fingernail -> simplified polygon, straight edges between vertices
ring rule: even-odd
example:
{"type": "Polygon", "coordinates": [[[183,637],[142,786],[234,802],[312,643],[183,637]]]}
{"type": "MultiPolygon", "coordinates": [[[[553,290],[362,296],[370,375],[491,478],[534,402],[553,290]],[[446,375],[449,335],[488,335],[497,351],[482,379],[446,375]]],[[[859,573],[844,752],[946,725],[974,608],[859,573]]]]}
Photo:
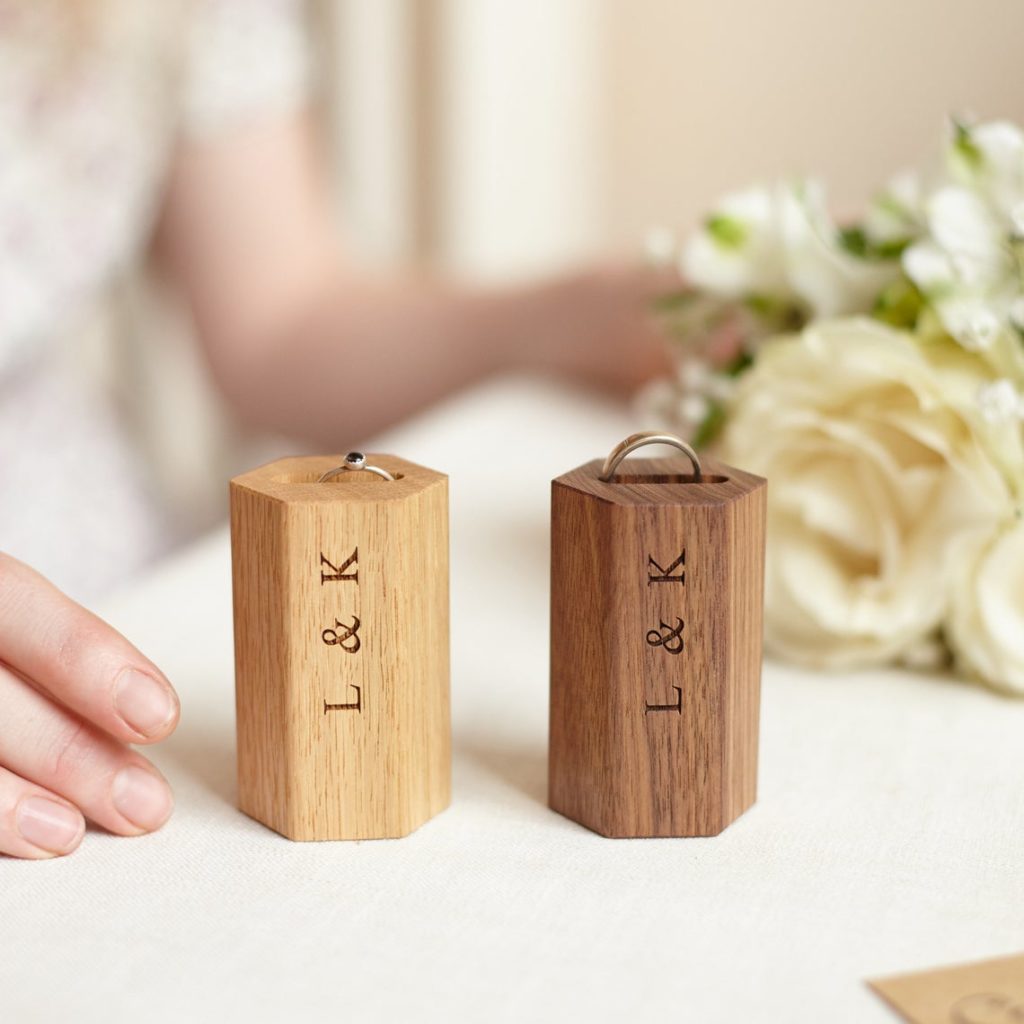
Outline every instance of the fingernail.
{"type": "Polygon", "coordinates": [[[114,701],[118,714],[133,730],[145,736],[150,736],[161,732],[177,711],[177,703],[168,687],[147,674],[133,669],[125,669],[116,682],[114,701]]]}
{"type": "Polygon", "coordinates": [[[114,805],[121,815],[140,829],[151,831],[160,827],[169,817],[173,807],[173,799],[169,788],[165,781],[152,772],[135,765],[128,765],[117,774],[114,780],[112,794],[114,805]]]}
{"type": "Polygon", "coordinates": [[[66,853],[77,844],[84,829],[84,820],[79,812],[68,806],[43,797],[27,797],[19,803],[17,815],[17,827],[23,838],[36,847],[57,854],[66,853]]]}

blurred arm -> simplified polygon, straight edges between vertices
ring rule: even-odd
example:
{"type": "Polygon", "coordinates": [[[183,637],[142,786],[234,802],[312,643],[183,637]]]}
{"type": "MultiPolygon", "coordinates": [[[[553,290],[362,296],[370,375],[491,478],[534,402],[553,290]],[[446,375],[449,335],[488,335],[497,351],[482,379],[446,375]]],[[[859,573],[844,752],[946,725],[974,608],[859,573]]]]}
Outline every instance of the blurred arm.
{"type": "Polygon", "coordinates": [[[298,117],[268,123],[222,139],[185,145],[176,159],[157,236],[158,257],[188,298],[217,383],[236,410],[251,423],[334,446],[375,432],[451,392],[504,368],[533,367],[568,373],[604,386],[631,389],[660,366],[660,349],[643,325],[642,308],[655,283],[636,271],[606,270],[564,278],[539,287],[510,290],[464,290],[414,276],[370,277],[347,262],[333,227],[324,170],[308,124],[298,117]]]}

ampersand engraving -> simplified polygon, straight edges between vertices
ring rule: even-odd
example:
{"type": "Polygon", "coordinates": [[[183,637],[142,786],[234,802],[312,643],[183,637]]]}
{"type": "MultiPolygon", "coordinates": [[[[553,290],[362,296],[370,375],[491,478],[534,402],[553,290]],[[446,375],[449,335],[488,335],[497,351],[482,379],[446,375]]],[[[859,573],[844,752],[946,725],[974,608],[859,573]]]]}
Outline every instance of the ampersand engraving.
{"type": "Polygon", "coordinates": [[[350,687],[356,691],[356,701],[347,703],[330,703],[324,700],[324,714],[333,711],[343,711],[354,710],[361,713],[361,687],[350,683],[350,687]]]}
{"type": "Polygon", "coordinates": [[[346,653],[353,654],[360,650],[361,640],[357,634],[361,624],[359,617],[353,614],[353,624],[346,627],[340,620],[336,620],[334,628],[327,628],[322,631],[322,639],[325,644],[340,646],[346,653]]]}
{"type": "Polygon", "coordinates": [[[321,551],[320,556],[320,565],[328,567],[332,572],[320,571],[321,585],[333,581],[355,581],[358,585],[358,569],[352,573],[346,572],[351,566],[358,563],[358,547],[356,547],[351,554],[340,566],[335,566],[321,551]]]}
{"type": "Polygon", "coordinates": [[[685,565],[685,547],[678,557],[667,568],[663,568],[650,554],[648,558],[648,586],[657,583],[665,583],[676,582],[685,586],[685,571],[681,571],[676,575],[672,575],[673,571],[685,565]],[[651,575],[651,569],[656,570],[657,575],[651,575]]]}
{"type": "Polygon", "coordinates": [[[680,687],[674,686],[671,688],[677,693],[676,702],[672,704],[655,704],[645,703],[645,714],[652,712],[669,712],[674,711],[681,714],[682,710],[682,691],[680,687]]]}
{"type": "Polygon", "coordinates": [[[646,642],[653,647],[661,647],[668,653],[672,655],[679,655],[684,650],[684,642],[681,634],[685,624],[682,619],[677,617],[677,625],[673,628],[663,621],[659,623],[659,628],[649,630],[646,635],[646,642]]]}

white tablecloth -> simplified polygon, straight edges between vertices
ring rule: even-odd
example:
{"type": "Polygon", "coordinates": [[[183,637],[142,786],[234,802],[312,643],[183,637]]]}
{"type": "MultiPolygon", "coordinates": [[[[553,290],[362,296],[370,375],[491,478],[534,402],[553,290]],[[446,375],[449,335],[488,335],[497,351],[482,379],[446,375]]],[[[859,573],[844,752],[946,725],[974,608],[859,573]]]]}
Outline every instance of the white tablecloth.
{"type": "Polygon", "coordinates": [[[451,808],[405,840],[295,845],[235,810],[232,638],[228,538],[222,531],[162,566],[101,611],[164,667],[183,697],[182,726],[154,755],[176,789],[178,810],[164,831],[128,840],[92,832],[72,857],[42,864],[0,860],[0,1021],[222,1021],[345,1020],[590,1021],[637,1020],[867,1024],[895,1019],[863,985],[864,977],[1024,950],[1024,706],[959,683],[892,672],[827,677],[769,663],[764,682],[759,803],[717,839],[604,840],[545,807],[549,479],[605,451],[638,424],[619,410],[553,387],[507,380],[461,398],[373,445],[451,473],[454,798],[451,808]]]}

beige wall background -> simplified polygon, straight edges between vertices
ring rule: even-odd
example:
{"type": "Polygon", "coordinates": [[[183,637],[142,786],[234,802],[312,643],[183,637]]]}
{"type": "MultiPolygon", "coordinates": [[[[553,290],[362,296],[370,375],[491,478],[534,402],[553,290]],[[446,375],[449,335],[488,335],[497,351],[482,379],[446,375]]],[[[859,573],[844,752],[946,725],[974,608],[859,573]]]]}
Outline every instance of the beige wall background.
{"type": "Polygon", "coordinates": [[[856,209],[869,191],[901,167],[915,164],[936,148],[951,112],[1024,120],[1024,4],[1016,0],[792,0],[721,2],[710,0],[636,0],[599,4],[605,27],[603,88],[600,94],[608,167],[603,224],[609,238],[624,243],[648,221],[665,218],[689,224],[718,193],[755,178],[811,171],[825,177],[838,210],[856,209]]]}
{"type": "Polygon", "coordinates": [[[903,166],[918,163],[937,148],[949,113],[1024,119],[1024,4],[1018,0],[774,0],[321,0],[318,15],[332,26],[323,34],[331,73],[327,104],[338,157],[338,182],[355,248],[373,258],[415,257],[468,275],[494,277],[540,273],[608,249],[634,252],[651,224],[688,227],[721,192],[764,177],[810,172],[826,177],[838,213],[854,211],[869,191],[903,166]]]}

